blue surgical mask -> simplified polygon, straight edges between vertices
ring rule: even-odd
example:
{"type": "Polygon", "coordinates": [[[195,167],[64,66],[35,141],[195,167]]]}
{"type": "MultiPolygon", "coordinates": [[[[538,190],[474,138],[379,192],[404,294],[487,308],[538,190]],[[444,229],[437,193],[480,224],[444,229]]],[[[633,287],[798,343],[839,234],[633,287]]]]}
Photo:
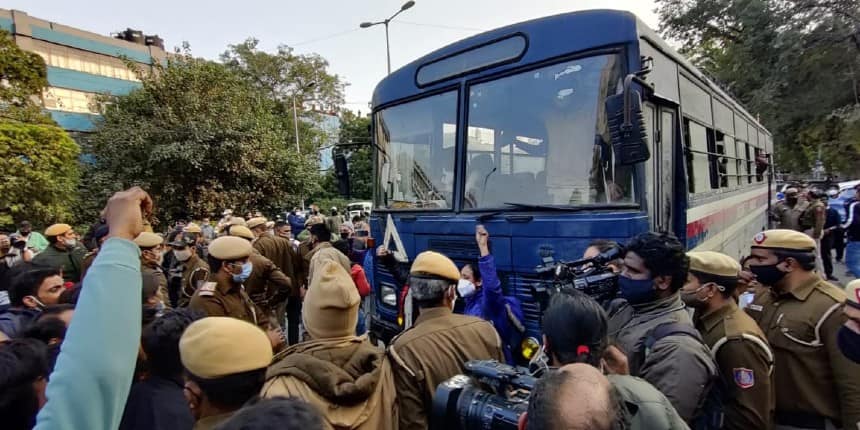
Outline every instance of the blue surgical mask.
{"type": "Polygon", "coordinates": [[[621,275],[618,279],[620,295],[632,305],[647,303],[655,300],[655,291],[652,279],[644,279],[640,280],[634,279],[621,275]]]}
{"type": "Polygon", "coordinates": [[[242,265],[242,272],[239,274],[233,274],[233,281],[239,283],[243,283],[249,278],[253,268],[252,262],[247,262],[242,265]]]}

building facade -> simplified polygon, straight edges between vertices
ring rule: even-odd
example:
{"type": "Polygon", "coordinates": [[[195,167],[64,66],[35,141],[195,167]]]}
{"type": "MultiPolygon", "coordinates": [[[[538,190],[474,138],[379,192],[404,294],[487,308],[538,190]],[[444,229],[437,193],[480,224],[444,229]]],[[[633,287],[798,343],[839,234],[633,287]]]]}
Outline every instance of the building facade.
{"type": "Polygon", "coordinates": [[[131,38],[134,42],[93,33],[33,17],[21,11],[0,9],[0,28],[11,33],[17,45],[24,50],[36,53],[43,57],[47,66],[47,77],[49,86],[41,95],[42,105],[59,125],[71,133],[92,131],[100,113],[95,97],[100,94],[124,95],[141,85],[134,72],[128,68],[123,59],[132,61],[143,70],[150,70],[154,62],[163,63],[167,56],[163,48],[145,42],[154,40],[142,36],[131,38]]]}

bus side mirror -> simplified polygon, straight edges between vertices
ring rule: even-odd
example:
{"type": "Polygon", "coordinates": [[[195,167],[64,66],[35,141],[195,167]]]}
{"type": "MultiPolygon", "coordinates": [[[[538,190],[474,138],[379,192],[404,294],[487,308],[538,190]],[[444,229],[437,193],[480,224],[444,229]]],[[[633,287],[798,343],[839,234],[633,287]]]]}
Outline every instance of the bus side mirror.
{"type": "Polygon", "coordinates": [[[333,159],[338,191],[342,196],[348,199],[350,198],[350,185],[348,163],[344,154],[340,153],[334,155],[333,159]]]}
{"type": "Polygon", "coordinates": [[[617,162],[622,165],[631,165],[646,161],[650,158],[650,153],[641,102],[641,97],[638,91],[630,89],[627,84],[623,93],[607,97],[605,103],[611,142],[617,162]]]}

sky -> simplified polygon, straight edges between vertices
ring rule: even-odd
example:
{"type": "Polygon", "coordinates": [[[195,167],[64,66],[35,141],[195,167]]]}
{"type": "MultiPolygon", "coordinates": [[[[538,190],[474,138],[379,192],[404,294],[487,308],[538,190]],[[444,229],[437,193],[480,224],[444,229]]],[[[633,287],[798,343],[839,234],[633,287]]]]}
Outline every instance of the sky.
{"type": "MultiPolygon", "coordinates": [[[[329,73],[337,74],[347,83],[345,108],[367,112],[373,89],[386,73],[385,33],[383,25],[360,30],[359,23],[367,21],[381,21],[396,12],[406,0],[283,0],[279,1],[247,0],[241,1],[215,0],[149,0],[142,2],[124,2],[100,0],[2,0],[1,8],[22,10],[32,16],[104,35],[130,27],[163,37],[167,49],[189,42],[194,55],[215,60],[228,46],[252,37],[260,40],[260,48],[270,51],[283,44],[294,47],[296,53],[318,53],[330,62],[329,73]]],[[[417,0],[415,5],[394,19],[389,25],[392,71],[440,47],[481,32],[517,22],[570,11],[600,8],[631,10],[654,29],[658,24],[654,0],[417,0]]]]}

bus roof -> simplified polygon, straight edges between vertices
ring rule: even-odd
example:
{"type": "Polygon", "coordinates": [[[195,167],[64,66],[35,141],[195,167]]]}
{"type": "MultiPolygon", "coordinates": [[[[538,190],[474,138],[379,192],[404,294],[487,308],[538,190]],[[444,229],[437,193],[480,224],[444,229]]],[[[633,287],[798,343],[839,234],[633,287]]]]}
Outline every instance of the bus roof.
{"type": "Polygon", "coordinates": [[[398,100],[412,98],[448,87],[465,79],[470,79],[576,52],[592,49],[638,42],[640,38],[648,40],[662,52],[704,83],[711,91],[727,101],[748,120],[767,132],[763,126],[729,95],[694,66],[683,56],[670,47],[658,34],[629,11],[601,9],[565,13],[517,23],[478,34],[438,49],[398,69],[379,82],[374,91],[372,102],[373,109],[398,100]],[[507,63],[468,73],[464,76],[447,79],[421,87],[417,86],[416,77],[419,68],[427,64],[517,33],[524,34],[528,41],[525,53],[513,66],[507,63]]]}

